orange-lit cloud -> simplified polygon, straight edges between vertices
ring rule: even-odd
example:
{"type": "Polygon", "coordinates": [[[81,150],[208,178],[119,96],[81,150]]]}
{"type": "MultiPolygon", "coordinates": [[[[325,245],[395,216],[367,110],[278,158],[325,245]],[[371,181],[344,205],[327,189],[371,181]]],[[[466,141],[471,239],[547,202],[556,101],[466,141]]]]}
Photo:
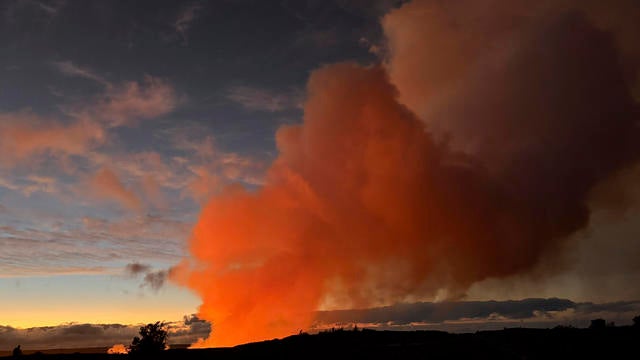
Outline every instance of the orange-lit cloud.
{"type": "Polygon", "coordinates": [[[131,189],[127,188],[113,171],[107,167],[103,167],[93,175],[89,182],[91,190],[91,194],[96,197],[101,199],[114,201],[119,203],[125,207],[134,210],[139,210],[141,206],[141,200],[131,189]]]}
{"type": "MultiPolygon", "coordinates": [[[[41,158],[49,155],[64,160],[65,156],[72,155],[87,156],[88,151],[109,143],[109,128],[114,127],[135,125],[137,120],[157,117],[165,114],[174,109],[179,100],[173,88],[163,80],[148,76],[141,82],[127,82],[116,85],[106,83],[106,90],[97,99],[65,108],[68,119],[58,119],[46,118],[27,110],[0,114],[0,165],[13,166],[29,158],[41,158]]],[[[69,62],[57,63],[65,73],[102,80],[102,78],[85,69],[79,68],[69,62]]]]}
{"type": "Polygon", "coordinates": [[[179,177],[166,166],[158,153],[146,152],[126,156],[114,154],[111,148],[116,138],[113,127],[135,126],[139,120],[159,117],[172,111],[179,102],[178,96],[171,85],[163,80],[148,76],[141,82],[130,81],[119,84],[110,83],[101,76],[88,69],[80,67],[68,61],[53,63],[63,74],[82,77],[98,82],[105,86],[103,93],[89,99],[61,106],[64,115],[56,117],[46,117],[35,113],[28,109],[20,111],[0,113],[0,169],[17,170],[14,176],[0,175],[0,182],[2,186],[29,196],[35,192],[45,192],[62,196],[70,192],[85,195],[92,192],[91,198],[110,199],[130,209],[139,209],[144,205],[151,205],[157,208],[165,207],[167,203],[161,188],[169,179],[179,177]],[[56,164],[56,168],[79,179],[98,169],[103,168],[87,182],[78,182],[79,187],[72,188],[58,183],[55,177],[40,175],[39,171],[50,171],[51,164],[56,164]],[[130,176],[129,185],[125,186],[110,169],[115,169],[123,176],[130,176]],[[117,161],[118,157],[127,157],[126,161],[117,161]]]}
{"type": "Polygon", "coordinates": [[[171,137],[175,148],[184,152],[190,159],[183,157],[177,157],[173,158],[174,165],[182,166],[188,175],[185,182],[180,182],[181,196],[190,197],[199,202],[205,202],[213,195],[217,193],[227,184],[237,182],[254,185],[262,184],[266,166],[260,161],[251,157],[240,155],[236,153],[223,151],[217,147],[212,137],[201,138],[190,136],[185,131],[179,131],[171,137]]]}
{"type": "Polygon", "coordinates": [[[209,199],[211,196],[219,191],[221,183],[220,177],[216,174],[212,172],[204,166],[191,166],[190,170],[195,176],[191,179],[186,188],[186,189],[190,196],[203,202],[209,199]]]}
{"type": "Polygon", "coordinates": [[[276,137],[279,154],[270,169],[263,187],[253,192],[232,185],[213,197],[203,210],[190,241],[191,260],[185,260],[173,273],[175,280],[195,290],[203,300],[199,315],[213,323],[213,333],[203,345],[228,345],[288,335],[309,326],[318,307],[364,307],[414,299],[459,298],[475,282],[527,272],[589,222],[588,196],[595,186],[638,160],[638,105],[634,102],[626,73],[621,68],[614,39],[593,24],[587,16],[561,7],[535,8],[497,1],[487,8],[418,0],[390,14],[383,22],[391,43],[387,65],[366,67],[349,63],[328,66],[311,73],[302,125],[280,127],[276,137]]]}
{"type": "Polygon", "coordinates": [[[94,115],[102,119],[111,127],[118,126],[127,126],[135,123],[136,120],[158,117],[167,113],[174,109],[178,102],[178,98],[174,90],[171,86],[161,79],[149,76],[146,76],[143,82],[128,82],[118,85],[109,87],[104,95],[94,107],[88,110],[94,115]]]}
{"type": "Polygon", "coordinates": [[[63,122],[50,119],[46,119],[27,111],[15,113],[0,113],[0,162],[9,165],[13,165],[31,156],[46,155],[79,155],[84,153],[93,146],[101,144],[106,140],[106,134],[103,128],[97,123],[88,119],[69,122],[63,122]]]}

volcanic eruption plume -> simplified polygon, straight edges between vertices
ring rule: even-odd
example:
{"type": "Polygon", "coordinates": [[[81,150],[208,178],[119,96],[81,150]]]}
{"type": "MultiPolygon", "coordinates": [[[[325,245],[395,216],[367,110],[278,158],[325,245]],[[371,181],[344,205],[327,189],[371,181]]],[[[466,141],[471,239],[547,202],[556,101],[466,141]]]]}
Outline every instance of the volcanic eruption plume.
{"type": "Polygon", "coordinates": [[[174,279],[197,292],[202,299],[199,316],[212,322],[214,330],[205,344],[220,346],[284,336],[310,327],[315,309],[324,304],[363,307],[413,299],[460,296],[473,283],[492,277],[501,277],[528,271],[571,234],[588,225],[590,210],[586,203],[592,187],[638,160],[638,107],[631,93],[637,60],[618,34],[607,29],[608,17],[599,23],[585,11],[574,11],[568,6],[536,5],[536,10],[515,6],[516,2],[488,2],[501,11],[475,13],[464,5],[478,2],[448,2],[416,1],[392,12],[382,20],[388,39],[389,55],[383,64],[365,66],[352,63],[333,64],[314,71],[309,80],[302,124],[281,127],[276,135],[279,154],[268,172],[265,185],[253,192],[236,185],[227,188],[205,205],[190,241],[191,256],[174,271],[174,279]]]}

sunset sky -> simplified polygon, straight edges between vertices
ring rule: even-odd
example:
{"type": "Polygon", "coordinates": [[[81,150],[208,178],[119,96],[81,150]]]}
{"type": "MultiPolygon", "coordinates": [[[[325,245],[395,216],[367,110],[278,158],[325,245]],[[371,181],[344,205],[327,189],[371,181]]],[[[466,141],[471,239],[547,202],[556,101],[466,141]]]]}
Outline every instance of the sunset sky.
{"type": "Polygon", "coordinates": [[[251,189],[261,185],[265,169],[275,155],[274,130],[282,124],[300,122],[305,83],[310,71],[322,64],[347,59],[373,61],[365,40],[378,41],[381,31],[376,19],[388,6],[382,3],[373,7],[335,3],[264,2],[220,1],[205,4],[197,2],[1,1],[0,154],[0,324],[19,326],[53,325],[68,321],[133,323],[160,319],[173,320],[197,311],[198,298],[185,289],[167,284],[158,289],[144,285],[146,272],[130,274],[126,264],[138,263],[149,266],[148,272],[165,271],[185,256],[186,241],[203,201],[227,184],[237,182],[251,189]]]}
{"type": "MultiPolygon", "coordinates": [[[[372,322],[365,315],[330,311],[378,307],[374,323],[401,314],[403,327],[415,313],[417,323],[452,321],[449,330],[467,320],[554,322],[584,321],[592,314],[629,314],[640,310],[640,120],[640,43],[640,7],[632,0],[604,4],[598,1],[473,1],[315,0],[118,1],[0,0],[0,335],[32,327],[84,324],[137,324],[161,320],[179,322],[187,343],[209,334],[198,318],[220,325],[220,338],[205,344],[225,345],[289,334],[322,321],[372,322]],[[423,305],[403,310],[379,307],[444,300],[473,302],[449,317],[430,319],[423,305]],[[559,298],[546,302],[522,302],[526,314],[550,311],[540,318],[514,312],[512,302],[487,310],[484,301],[559,298]],[[241,328],[242,336],[223,331],[241,328]],[[320,317],[304,314],[329,310],[320,317]]],[[[106,343],[120,339],[112,334],[104,337],[106,343]]]]}

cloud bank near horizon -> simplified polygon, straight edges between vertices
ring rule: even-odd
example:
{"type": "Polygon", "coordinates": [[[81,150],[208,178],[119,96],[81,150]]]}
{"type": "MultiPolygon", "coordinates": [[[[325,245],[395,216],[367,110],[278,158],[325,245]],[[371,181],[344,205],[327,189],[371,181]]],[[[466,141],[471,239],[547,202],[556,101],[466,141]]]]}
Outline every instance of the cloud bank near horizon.
{"type": "MultiPolygon", "coordinates": [[[[22,349],[53,349],[99,347],[110,347],[115,344],[130,344],[134,336],[139,336],[138,332],[141,325],[107,324],[72,323],[53,326],[26,328],[26,329],[0,325],[0,350],[10,350],[17,345],[21,345],[22,349]]],[[[189,315],[178,321],[167,322],[169,344],[189,344],[195,342],[209,334],[211,327],[207,321],[199,319],[196,315],[189,315]]]]}
{"type": "MultiPolygon", "coordinates": [[[[322,311],[317,312],[314,324],[303,331],[316,332],[334,328],[350,328],[356,325],[360,328],[379,330],[435,330],[460,333],[484,330],[496,330],[513,327],[550,328],[557,326],[587,327],[591,319],[602,318],[619,326],[629,325],[632,318],[640,313],[640,301],[604,303],[577,303],[567,299],[551,298],[547,299],[528,299],[508,301],[456,301],[436,303],[426,302],[397,304],[378,308],[322,311]]],[[[139,325],[107,324],[92,324],[84,323],[22,329],[8,326],[0,326],[0,351],[8,351],[19,344],[26,350],[97,347],[109,347],[115,344],[129,344],[138,331],[139,325]]],[[[169,322],[169,344],[189,344],[205,338],[211,330],[212,325],[194,315],[190,315],[179,321],[169,322]]]]}

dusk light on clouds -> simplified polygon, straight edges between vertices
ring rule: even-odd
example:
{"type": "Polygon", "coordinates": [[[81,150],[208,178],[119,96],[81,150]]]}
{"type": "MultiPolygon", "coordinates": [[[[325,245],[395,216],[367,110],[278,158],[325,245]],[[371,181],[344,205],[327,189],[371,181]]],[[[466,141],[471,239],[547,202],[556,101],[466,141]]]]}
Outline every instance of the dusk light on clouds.
{"type": "Polygon", "coordinates": [[[174,343],[225,347],[353,322],[379,329],[423,328],[458,332],[500,328],[517,321],[540,327],[562,324],[583,325],[593,316],[606,316],[624,324],[640,311],[640,188],[640,82],[640,8],[632,1],[487,1],[440,2],[428,0],[314,1],[150,1],[0,0],[0,201],[0,351],[22,342],[34,348],[125,345],[143,323],[166,320],[174,343]]]}

